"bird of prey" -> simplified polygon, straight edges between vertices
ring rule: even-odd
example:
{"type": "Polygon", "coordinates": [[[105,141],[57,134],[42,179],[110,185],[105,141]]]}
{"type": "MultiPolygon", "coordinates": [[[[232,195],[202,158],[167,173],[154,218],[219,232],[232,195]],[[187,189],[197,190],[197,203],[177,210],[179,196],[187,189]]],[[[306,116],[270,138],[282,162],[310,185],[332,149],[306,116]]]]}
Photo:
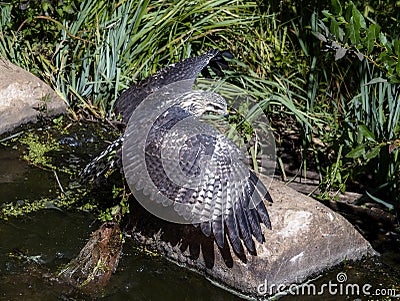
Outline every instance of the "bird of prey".
{"type": "MultiPolygon", "coordinates": [[[[189,58],[167,66],[159,71],[133,85],[122,93],[115,103],[114,108],[116,114],[121,116],[123,124],[127,124],[133,112],[143,101],[148,96],[161,88],[180,81],[186,81],[193,83],[200,73],[205,77],[212,78],[208,69],[209,68],[218,76],[223,76],[223,70],[227,68],[227,63],[223,57],[232,58],[232,55],[226,51],[222,52],[216,49],[213,49],[197,57],[189,58]]],[[[80,173],[78,177],[82,183],[95,181],[110,171],[121,166],[121,147],[124,140],[124,135],[121,135],[100,154],[91,161],[80,173]]]]}
{"type": "Polygon", "coordinates": [[[213,235],[218,246],[223,249],[226,233],[233,249],[237,254],[243,252],[242,241],[250,252],[256,252],[253,237],[262,244],[265,240],[261,228],[261,223],[271,229],[270,221],[264,201],[273,202],[267,189],[254,173],[244,162],[244,156],[236,145],[211,125],[202,121],[201,117],[208,113],[224,115],[228,113],[226,100],[217,93],[199,90],[192,90],[192,86],[197,76],[209,66],[218,72],[225,63],[220,50],[212,50],[200,56],[184,60],[163,69],[124,92],[116,103],[116,112],[121,114],[124,122],[128,123],[125,133],[106,149],[81,172],[81,177],[100,176],[111,164],[101,163],[113,152],[124,144],[123,154],[124,172],[131,189],[143,190],[153,202],[169,206],[178,214],[201,228],[202,232],[207,236],[213,235]],[[186,185],[181,184],[182,179],[186,185]]]}

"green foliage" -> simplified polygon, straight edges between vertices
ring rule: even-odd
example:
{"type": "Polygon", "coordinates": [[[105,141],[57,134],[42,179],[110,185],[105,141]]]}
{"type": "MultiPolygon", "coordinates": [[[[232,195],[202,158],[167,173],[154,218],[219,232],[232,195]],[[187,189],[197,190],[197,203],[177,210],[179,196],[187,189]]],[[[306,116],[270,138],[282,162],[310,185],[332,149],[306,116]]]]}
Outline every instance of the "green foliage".
{"type": "MultiPolygon", "coordinates": [[[[299,68],[298,78],[285,81],[291,92],[287,94],[298,109],[308,113],[299,122],[303,131],[301,143],[303,175],[306,175],[307,166],[314,163],[320,174],[323,197],[330,197],[329,191],[334,190],[342,192],[349,188],[361,192],[367,191],[371,200],[387,200],[383,203],[399,204],[399,186],[400,178],[398,154],[399,120],[399,81],[400,77],[399,50],[399,2],[367,1],[340,1],[336,0],[308,1],[289,1],[270,6],[282,21],[279,25],[285,24],[293,34],[287,38],[294,44],[289,44],[286,61],[290,61],[294,52],[299,49],[303,54],[296,53],[298,58],[296,64],[299,68]]],[[[293,69],[287,66],[285,72],[293,69]]]]}
{"type": "Polygon", "coordinates": [[[129,213],[129,204],[128,199],[129,201],[129,195],[127,192],[125,187],[119,188],[114,186],[113,189],[113,199],[116,200],[120,200],[119,204],[101,211],[99,215],[99,220],[103,222],[109,221],[113,221],[120,222],[122,217],[126,214],[129,213]]]}
{"type": "MultiPolygon", "coordinates": [[[[400,175],[400,164],[397,147],[400,130],[399,124],[400,112],[398,87],[383,80],[372,82],[366,76],[361,83],[360,93],[348,102],[341,100],[340,109],[336,126],[330,129],[332,140],[328,149],[322,151],[329,154],[330,150],[337,154],[337,161],[326,167],[326,175],[323,182],[325,189],[335,188],[343,190],[345,181],[351,179],[351,183],[358,183],[359,187],[364,187],[372,196],[376,193],[384,198],[388,198],[393,202],[399,201],[398,182],[400,175]],[[369,181],[363,184],[365,180],[369,181]]],[[[321,154],[322,158],[326,156],[321,154]]]]}
{"type": "Polygon", "coordinates": [[[49,16],[58,19],[64,18],[69,19],[76,11],[75,1],[69,0],[64,1],[52,0],[41,1],[35,0],[23,2],[18,0],[13,0],[0,3],[1,16],[0,23],[0,56],[9,58],[12,62],[16,63],[23,68],[32,72],[40,76],[47,65],[54,51],[54,42],[58,35],[58,27],[52,22],[48,21],[49,16]]]}
{"type": "Polygon", "coordinates": [[[379,25],[366,19],[351,0],[342,6],[339,1],[332,1],[332,13],[327,10],[322,11],[324,19],[317,21],[317,14],[312,15],[318,26],[313,27],[313,33],[327,48],[335,53],[334,60],[347,59],[354,69],[351,74],[359,80],[359,84],[353,83],[354,92],[347,96],[339,94],[339,100],[332,100],[337,109],[335,121],[336,125],[331,132],[330,148],[338,153],[337,160],[325,168],[325,177],[322,183],[327,190],[335,187],[343,191],[345,187],[344,182],[351,178],[351,183],[362,183],[369,176],[368,182],[371,186],[366,185],[365,189],[370,192],[370,197],[374,200],[378,199],[374,194],[384,198],[388,198],[393,202],[399,202],[398,184],[400,175],[397,147],[389,151],[389,145],[395,145],[400,132],[400,110],[399,101],[400,63],[398,59],[400,54],[400,41],[396,38],[388,39],[379,25]]]}
{"type": "MultiPolygon", "coordinates": [[[[335,60],[341,59],[347,54],[354,54],[361,62],[365,57],[372,63],[380,68],[391,82],[396,83],[400,83],[400,40],[397,38],[388,38],[379,25],[373,22],[367,21],[352,1],[347,2],[343,9],[338,0],[333,0],[333,6],[334,14],[326,10],[322,11],[324,18],[318,22],[318,31],[314,32],[315,36],[323,42],[327,47],[335,52],[335,60]]],[[[315,19],[316,14],[312,15],[315,19]]]]}
{"type": "MultiPolygon", "coordinates": [[[[177,0],[171,2],[153,1],[138,1],[129,0],[116,3],[108,1],[81,1],[77,13],[65,17],[59,16],[36,16],[36,22],[51,23],[49,30],[57,42],[44,51],[37,51],[36,47],[42,46],[29,37],[30,33],[25,31],[17,33],[5,25],[1,27],[1,49],[4,56],[45,78],[75,110],[82,107],[96,115],[111,117],[112,106],[121,89],[125,89],[132,79],[142,78],[159,69],[158,64],[164,65],[172,58],[176,59],[189,56],[194,52],[214,46],[213,40],[218,40],[220,36],[235,28],[247,27],[254,19],[255,4],[245,4],[231,0],[206,1],[194,2],[188,5],[187,1],[177,0]],[[31,66],[39,66],[35,71],[31,66]]],[[[15,4],[6,5],[4,11],[5,17],[10,17],[10,7],[14,9],[15,4]]]]}
{"type": "Polygon", "coordinates": [[[349,139],[345,141],[351,149],[346,155],[346,158],[351,159],[353,169],[358,171],[353,174],[369,173],[373,175],[374,184],[373,193],[384,188],[386,195],[390,195],[393,201],[399,201],[398,179],[400,178],[400,161],[398,157],[398,149],[396,148],[389,150],[390,145],[396,145],[400,130],[400,121],[399,88],[394,84],[379,79],[374,82],[370,80],[365,71],[365,76],[362,80],[360,89],[361,93],[353,98],[346,113],[347,122],[344,127],[347,131],[349,139]]]}

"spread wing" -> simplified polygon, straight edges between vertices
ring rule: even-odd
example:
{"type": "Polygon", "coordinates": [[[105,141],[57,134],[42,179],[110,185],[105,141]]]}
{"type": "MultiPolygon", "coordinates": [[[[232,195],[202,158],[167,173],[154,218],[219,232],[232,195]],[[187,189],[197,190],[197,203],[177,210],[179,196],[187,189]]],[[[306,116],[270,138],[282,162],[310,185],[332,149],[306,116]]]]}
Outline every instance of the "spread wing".
{"type": "MultiPolygon", "coordinates": [[[[181,82],[174,87],[178,87],[183,92],[191,90],[196,77],[201,73],[206,77],[211,77],[208,67],[218,76],[223,76],[222,70],[227,68],[227,64],[223,57],[232,58],[230,52],[213,49],[199,56],[186,59],[166,67],[145,79],[133,85],[121,94],[114,104],[116,114],[121,114],[124,124],[128,123],[129,119],[134,111],[149,95],[162,88],[174,83],[181,82]]],[[[82,183],[100,180],[107,172],[111,172],[113,168],[121,167],[121,145],[123,141],[123,136],[121,136],[89,163],[85,167],[79,174],[78,177],[82,183]]]]}
{"type": "Polygon", "coordinates": [[[260,226],[261,221],[269,228],[271,227],[268,214],[263,200],[272,201],[267,189],[255,175],[242,161],[243,156],[235,145],[223,135],[211,136],[207,134],[190,139],[182,153],[182,161],[193,168],[202,168],[198,162],[206,161],[205,169],[197,190],[192,197],[198,201],[193,207],[194,214],[211,218],[201,223],[201,228],[204,234],[209,235],[212,231],[218,245],[222,248],[224,241],[224,229],[226,225],[233,248],[238,252],[240,248],[240,235],[249,251],[254,251],[254,243],[252,239],[252,233],[260,244],[264,241],[260,226]],[[206,149],[205,153],[212,152],[206,159],[202,161],[203,152],[196,152],[198,148],[206,149]]]}
{"type": "MultiPolygon", "coordinates": [[[[199,221],[202,232],[208,237],[212,232],[219,247],[223,247],[226,227],[228,236],[235,251],[239,254],[241,247],[240,237],[242,238],[246,246],[253,253],[255,249],[252,234],[261,244],[264,240],[260,225],[262,221],[267,227],[271,228],[270,220],[263,200],[273,202],[265,186],[247,166],[243,161],[243,155],[235,144],[212,127],[205,124],[199,124],[201,134],[192,136],[184,142],[179,152],[179,166],[183,174],[188,178],[195,177],[198,181],[191,187],[185,189],[181,188],[175,198],[175,210],[182,215],[187,215],[199,221]]],[[[180,143],[179,139],[171,139],[164,146],[173,148],[180,143]]],[[[164,168],[169,168],[168,164],[177,165],[174,157],[169,160],[163,157],[164,168]]]]}
{"type": "MultiPolygon", "coordinates": [[[[157,117],[150,129],[145,130],[137,123],[127,128],[123,159],[125,175],[129,184],[137,190],[143,190],[146,197],[166,207],[156,209],[165,211],[168,206],[188,222],[199,225],[203,233],[208,236],[213,233],[218,246],[222,248],[225,240],[225,227],[234,251],[239,253],[242,248],[241,239],[249,250],[254,252],[255,247],[252,235],[259,243],[264,241],[260,224],[264,223],[270,229],[270,221],[264,201],[272,201],[267,189],[243,161],[244,157],[237,146],[213,127],[190,115],[178,106],[172,106],[157,117]],[[144,149],[140,149],[138,145],[144,145],[144,149]],[[145,137],[140,133],[148,133],[145,137]]],[[[162,212],[159,216],[165,218],[162,212]]],[[[143,125],[144,121],[138,121],[143,125]]],[[[150,211],[155,212],[153,207],[150,211]]]]}
{"type": "Polygon", "coordinates": [[[232,56],[229,52],[216,49],[213,49],[199,56],[186,59],[170,65],[153,74],[145,79],[132,86],[121,94],[121,96],[115,101],[115,110],[116,114],[121,114],[123,121],[127,124],[132,113],[137,107],[147,96],[161,88],[176,82],[190,80],[191,84],[190,89],[193,84],[197,76],[201,73],[206,77],[211,77],[207,67],[209,67],[219,76],[223,75],[222,69],[227,69],[227,64],[223,57],[232,58],[232,56]]]}

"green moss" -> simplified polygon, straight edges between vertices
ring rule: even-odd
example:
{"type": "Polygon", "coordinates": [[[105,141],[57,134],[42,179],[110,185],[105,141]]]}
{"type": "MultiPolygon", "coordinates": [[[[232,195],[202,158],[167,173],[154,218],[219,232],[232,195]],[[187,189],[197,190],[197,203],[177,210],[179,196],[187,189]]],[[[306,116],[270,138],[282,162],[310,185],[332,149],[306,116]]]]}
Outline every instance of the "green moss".
{"type": "Polygon", "coordinates": [[[63,151],[56,139],[52,135],[51,131],[46,131],[42,133],[45,135],[39,135],[33,132],[28,132],[24,134],[14,142],[20,143],[21,145],[25,146],[25,149],[23,157],[24,160],[37,167],[46,170],[51,170],[61,172],[72,175],[74,173],[66,166],[57,166],[54,162],[54,158],[48,154],[52,152],[56,152],[63,151]]]}
{"type": "Polygon", "coordinates": [[[52,170],[56,170],[56,167],[51,163],[51,159],[46,155],[49,151],[60,150],[59,145],[56,140],[49,135],[44,143],[44,139],[38,136],[31,132],[30,132],[25,135],[19,139],[20,143],[27,146],[27,149],[26,153],[23,157],[25,160],[38,167],[47,169],[52,170]]]}
{"type": "Polygon", "coordinates": [[[7,220],[11,217],[17,217],[32,213],[40,210],[47,209],[54,209],[58,210],[73,209],[84,211],[93,211],[97,209],[97,206],[90,203],[86,197],[87,191],[83,190],[70,190],[65,194],[61,194],[53,199],[49,198],[42,198],[35,200],[19,200],[15,202],[3,203],[0,207],[0,219],[7,220]],[[86,200],[88,202],[80,206],[77,204],[81,204],[82,200],[86,200]]]}
{"type": "Polygon", "coordinates": [[[8,220],[9,217],[16,217],[46,208],[46,205],[48,201],[47,197],[42,199],[34,201],[22,200],[16,201],[18,202],[3,203],[0,210],[0,218],[4,220],[8,220]]]}
{"type": "Polygon", "coordinates": [[[98,210],[98,206],[94,204],[90,203],[85,203],[85,204],[77,208],[79,210],[86,212],[92,212],[96,210],[97,208],[98,210]]]}
{"type": "Polygon", "coordinates": [[[29,124],[18,132],[0,140],[1,144],[10,149],[15,149],[21,154],[21,158],[35,167],[49,171],[53,171],[58,174],[65,173],[61,179],[64,192],[55,193],[51,191],[46,195],[40,195],[32,199],[25,199],[14,201],[1,199],[0,206],[0,220],[7,220],[12,217],[20,217],[43,209],[74,210],[98,213],[100,220],[107,221],[113,220],[119,222],[129,210],[128,198],[131,193],[127,187],[110,187],[100,193],[90,185],[82,186],[77,182],[67,180],[65,174],[75,177],[81,168],[77,162],[70,163],[67,159],[73,151],[78,158],[82,149],[72,147],[67,144],[60,144],[59,139],[64,135],[71,136],[78,141],[87,135],[88,130],[92,131],[94,136],[102,140],[111,140],[115,137],[108,135],[113,131],[104,131],[106,125],[98,124],[91,124],[83,126],[77,123],[70,123],[63,115],[47,123],[38,124],[33,129],[29,124]]]}

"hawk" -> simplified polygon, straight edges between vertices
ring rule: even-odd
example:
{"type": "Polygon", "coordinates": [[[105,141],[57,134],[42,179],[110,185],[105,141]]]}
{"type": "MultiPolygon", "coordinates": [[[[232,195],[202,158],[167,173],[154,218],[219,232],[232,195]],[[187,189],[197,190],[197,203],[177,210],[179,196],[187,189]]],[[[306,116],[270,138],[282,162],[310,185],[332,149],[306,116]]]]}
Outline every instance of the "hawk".
{"type": "MultiPolygon", "coordinates": [[[[186,59],[170,65],[153,74],[145,79],[133,85],[122,93],[115,103],[114,108],[116,114],[122,116],[122,123],[126,125],[135,109],[142,103],[144,99],[161,88],[180,81],[186,81],[193,83],[200,73],[207,78],[212,78],[208,70],[208,66],[218,77],[223,75],[222,69],[227,69],[227,63],[223,57],[232,58],[232,55],[226,51],[222,52],[216,49],[213,49],[199,56],[186,59]]],[[[105,174],[109,171],[121,166],[121,147],[125,137],[121,135],[101,153],[85,166],[78,176],[81,182],[88,182],[95,181],[105,174]]]]}
{"type": "Polygon", "coordinates": [[[212,50],[200,56],[184,60],[163,69],[124,92],[116,103],[116,112],[120,113],[127,126],[125,133],[112,144],[82,171],[81,177],[99,176],[113,164],[117,164],[115,160],[107,165],[102,163],[115,149],[119,152],[123,143],[123,158],[124,172],[131,189],[143,191],[150,201],[171,207],[177,214],[200,228],[206,236],[213,235],[218,247],[223,248],[227,236],[235,253],[242,253],[242,241],[250,252],[256,252],[253,237],[262,244],[265,240],[261,228],[261,223],[271,230],[271,224],[264,201],[273,202],[267,189],[254,173],[244,162],[244,155],[236,145],[210,124],[203,122],[201,117],[206,114],[228,115],[227,104],[224,98],[217,93],[192,89],[195,78],[208,66],[218,71],[225,63],[220,50],[212,50]]]}

